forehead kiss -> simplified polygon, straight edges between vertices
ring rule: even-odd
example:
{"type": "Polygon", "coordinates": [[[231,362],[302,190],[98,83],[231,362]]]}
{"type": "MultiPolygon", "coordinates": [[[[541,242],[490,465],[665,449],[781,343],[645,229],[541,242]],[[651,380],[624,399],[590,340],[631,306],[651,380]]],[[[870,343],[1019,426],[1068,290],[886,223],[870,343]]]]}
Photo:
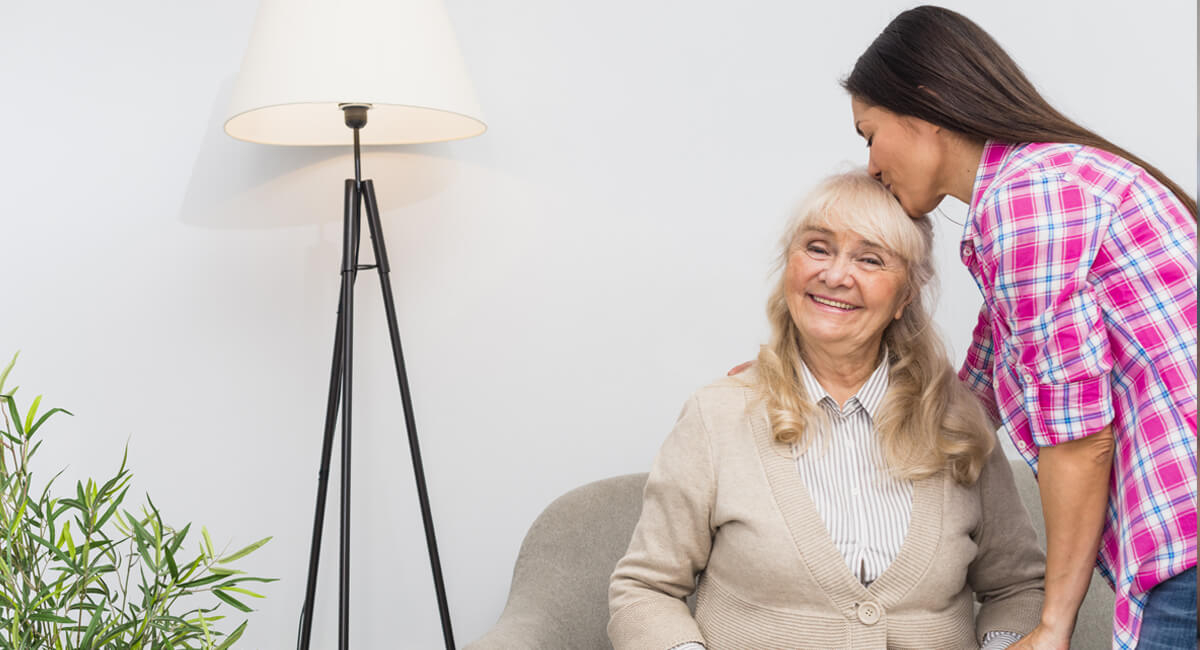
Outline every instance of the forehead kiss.
{"type": "Polygon", "coordinates": [[[832,236],[839,234],[851,234],[861,247],[871,248],[908,262],[924,260],[930,253],[931,226],[927,218],[911,219],[893,196],[876,181],[864,174],[855,179],[856,188],[849,191],[819,192],[802,205],[792,228],[787,248],[791,249],[800,244],[801,239],[813,234],[832,236]]]}

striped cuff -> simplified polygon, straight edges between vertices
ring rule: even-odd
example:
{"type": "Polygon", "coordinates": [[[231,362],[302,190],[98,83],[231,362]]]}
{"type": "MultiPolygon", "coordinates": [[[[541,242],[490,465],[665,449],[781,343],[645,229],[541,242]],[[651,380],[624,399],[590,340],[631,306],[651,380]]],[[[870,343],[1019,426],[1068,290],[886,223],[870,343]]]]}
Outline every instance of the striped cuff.
{"type": "Polygon", "coordinates": [[[994,630],[985,634],[983,638],[983,644],[980,650],[1004,650],[1021,639],[1023,635],[1018,633],[999,630],[994,630]]]}

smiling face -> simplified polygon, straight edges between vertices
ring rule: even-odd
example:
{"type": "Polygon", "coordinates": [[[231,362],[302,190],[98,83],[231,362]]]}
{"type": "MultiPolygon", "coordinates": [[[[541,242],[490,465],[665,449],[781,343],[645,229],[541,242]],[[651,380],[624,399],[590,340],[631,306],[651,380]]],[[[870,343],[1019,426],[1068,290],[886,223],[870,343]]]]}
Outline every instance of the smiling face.
{"type": "Polygon", "coordinates": [[[784,277],[784,292],[789,312],[805,347],[833,357],[872,356],[879,350],[885,329],[892,321],[901,317],[908,302],[907,269],[903,259],[884,247],[848,230],[837,230],[820,227],[806,227],[798,233],[788,254],[784,277]]]}
{"type": "Polygon", "coordinates": [[[880,180],[898,200],[908,215],[917,217],[932,211],[946,195],[944,178],[948,159],[945,138],[941,136],[939,127],[920,119],[896,114],[877,106],[870,105],[856,98],[852,98],[852,111],[856,131],[866,140],[869,151],[868,173],[880,180]]]}

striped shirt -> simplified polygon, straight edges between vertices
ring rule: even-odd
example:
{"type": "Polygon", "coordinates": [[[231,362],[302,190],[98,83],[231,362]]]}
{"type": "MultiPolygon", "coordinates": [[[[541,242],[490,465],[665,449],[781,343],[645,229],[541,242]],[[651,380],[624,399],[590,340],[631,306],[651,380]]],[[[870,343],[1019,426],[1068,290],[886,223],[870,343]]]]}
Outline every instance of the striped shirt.
{"type": "MultiPolygon", "coordinates": [[[[889,371],[886,351],[882,361],[860,389],[843,405],[839,405],[801,361],[801,379],[809,397],[823,409],[826,419],[822,428],[802,453],[793,444],[793,452],[798,472],[830,536],[850,571],[866,586],[885,571],[898,554],[908,531],[912,508],[912,482],[891,476],[886,469],[874,420],[888,387],[889,371]]],[[[1022,634],[997,630],[985,634],[983,650],[1003,650],[1021,638],[1022,634]]],[[[686,643],[671,650],[705,650],[701,644],[686,643]]]]}
{"type": "Polygon", "coordinates": [[[888,385],[887,355],[856,394],[841,407],[826,391],[802,362],[800,370],[801,378],[809,397],[823,409],[827,424],[801,454],[793,444],[798,471],[835,545],[850,569],[864,585],[870,584],[889,566],[898,553],[908,529],[912,506],[912,482],[892,477],[887,471],[873,422],[888,385]]]}
{"type": "Polygon", "coordinates": [[[1115,446],[1109,501],[1098,561],[1102,573],[1115,589],[1114,648],[1135,647],[1147,591],[1196,564],[1196,463],[1197,319],[1196,222],[1173,194],[1141,168],[1110,153],[1078,145],[1037,143],[1016,145],[988,142],[984,148],[962,239],[961,257],[983,293],[984,303],[960,377],[980,397],[1036,473],[1039,447],[1084,438],[1112,424],[1115,446]]]}

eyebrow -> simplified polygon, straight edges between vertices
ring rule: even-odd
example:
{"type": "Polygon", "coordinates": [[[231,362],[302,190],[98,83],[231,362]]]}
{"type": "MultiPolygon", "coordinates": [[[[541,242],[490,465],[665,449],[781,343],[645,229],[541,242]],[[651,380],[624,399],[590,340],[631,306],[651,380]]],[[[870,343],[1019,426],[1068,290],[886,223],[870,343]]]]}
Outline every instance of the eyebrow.
{"type": "MultiPolygon", "coordinates": [[[[877,249],[881,251],[894,255],[899,255],[894,253],[890,247],[885,246],[863,237],[862,244],[864,247],[877,249]]],[[[816,232],[828,236],[835,236],[834,231],[820,226],[809,226],[804,228],[801,234],[808,232],[816,232]]],[[[862,236],[855,233],[858,237],[862,236]]]]}
{"type": "Polygon", "coordinates": [[[858,135],[862,136],[864,135],[863,133],[859,127],[861,120],[857,120],[854,124],[855,130],[858,135]]]}

